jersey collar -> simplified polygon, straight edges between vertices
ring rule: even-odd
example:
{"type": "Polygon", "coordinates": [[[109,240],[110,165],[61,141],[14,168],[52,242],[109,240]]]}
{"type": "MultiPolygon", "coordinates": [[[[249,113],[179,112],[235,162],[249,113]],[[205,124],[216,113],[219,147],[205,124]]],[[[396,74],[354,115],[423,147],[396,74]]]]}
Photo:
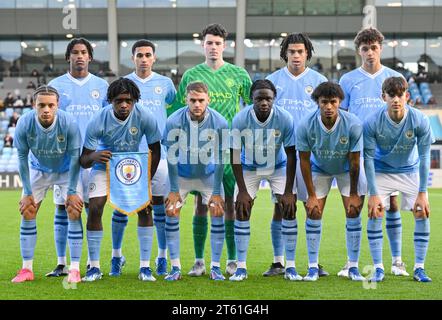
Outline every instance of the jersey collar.
{"type": "Polygon", "coordinates": [[[206,108],[204,119],[200,122],[194,121],[190,118],[190,114],[188,106],[186,112],[186,117],[190,125],[196,127],[196,126],[201,127],[202,127],[207,120],[209,116],[210,112],[209,107],[206,108]]]}
{"type": "Polygon", "coordinates": [[[272,107],[271,112],[269,116],[265,122],[261,122],[259,121],[253,108],[253,105],[251,108],[251,113],[254,120],[259,126],[263,127],[267,126],[270,121],[272,120],[274,113],[274,107],[272,107]]]}
{"type": "Polygon", "coordinates": [[[384,112],[386,117],[390,124],[396,127],[401,127],[405,121],[407,117],[409,109],[407,105],[405,108],[404,116],[400,122],[398,123],[397,123],[391,119],[388,113],[388,109],[386,107],[386,110],[384,112]]]}
{"type": "Polygon", "coordinates": [[[318,120],[322,129],[328,134],[330,134],[335,130],[339,123],[341,118],[339,114],[338,115],[338,116],[335,123],[331,129],[329,129],[323,124],[320,113],[318,115],[318,120]]]}
{"type": "Polygon", "coordinates": [[[55,115],[54,120],[54,121],[48,128],[44,128],[39,121],[38,118],[37,114],[35,114],[35,119],[37,123],[37,125],[43,132],[47,133],[51,131],[52,131],[56,124],[58,117],[59,116],[55,115]]]}
{"type": "Polygon", "coordinates": [[[310,69],[309,67],[306,67],[304,71],[300,74],[297,76],[295,76],[289,71],[287,66],[283,69],[287,75],[294,80],[298,80],[300,79],[308,73],[310,69]]]}
{"type": "Polygon", "coordinates": [[[152,72],[151,75],[144,79],[140,78],[136,73],[135,71],[132,73],[134,78],[138,81],[144,84],[149,81],[154,77],[155,73],[156,72],[152,72]]]}
{"type": "Polygon", "coordinates": [[[109,110],[111,114],[111,115],[115,121],[116,121],[120,124],[123,125],[127,123],[130,118],[131,118],[134,111],[135,105],[134,105],[132,110],[129,115],[124,121],[117,118],[114,113],[113,108],[112,106],[109,110]]]}
{"type": "Polygon", "coordinates": [[[80,86],[82,86],[88,82],[92,76],[92,74],[90,73],[84,78],[81,80],[79,80],[75,78],[68,72],[67,73],[67,77],[73,82],[80,86]]]}
{"type": "Polygon", "coordinates": [[[378,76],[384,71],[385,68],[382,64],[380,70],[379,69],[376,73],[372,74],[369,73],[362,68],[362,66],[358,68],[359,71],[366,76],[370,78],[374,79],[378,76]]]}

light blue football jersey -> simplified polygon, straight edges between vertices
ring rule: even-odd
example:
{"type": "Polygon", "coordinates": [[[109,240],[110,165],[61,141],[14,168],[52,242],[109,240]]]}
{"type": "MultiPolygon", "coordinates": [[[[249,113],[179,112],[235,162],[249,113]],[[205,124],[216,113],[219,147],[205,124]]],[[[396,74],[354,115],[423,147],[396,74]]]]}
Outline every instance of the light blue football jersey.
{"type": "Polygon", "coordinates": [[[273,105],[271,113],[265,122],[260,122],[257,118],[252,104],[240,111],[234,118],[232,123],[231,142],[231,148],[241,150],[241,163],[244,170],[253,171],[260,169],[277,169],[285,166],[287,157],[283,148],[294,146],[296,142],[293,117],[289,113],[280,107],[273,105]]]}
{"type": "Polygon", "coordinates": [[[315,113],[308,116],[303,119],[297,130],[297,136],[296,145],[298,151],[311,152],[311,165],[312,171],[330,175],[335,175],[347,172],[349,171],[349,163],[348,154],[352,152],[362,152],[362,145],[363,139],[362,134],[363,128],[361,123],[356,116],[345,111],[339,110],[337,120],[334,126],[329,130],[323,125],[319,108],[315,113]]]}
{"type": "Polygon", "coordinates": [[[163,136],[163,144],[168,148],[168,159],[169,163],[177,162],[178,168],[178,176],[188,178],[201,178],[206,177],[214,173],[217,164],[222,164],[220,157],[221,151],[226,151],[229,147],[229,134],[227,121],[220,113],[209,107],[207,109],[205,117],[203,121],[199,123],[190,119],[189,109],[186,105],[186,107],[179,109],[169,116],[163,136]]]}
{"type": "Polygon", "coordinates": [[[107,101],[107,95],[108,83],[104,80],[90,73],[84,78],[81,80],[74,78],[69,72],[50,81],[48,85],[52,86],[57,89],[60,97],[59,104],[59,108],[71,114],[79,126],[82,140],[84,141],[87,125],[93,116],[103,107],[109,104],[107,101]]]}
{"type": "Polygon", "coordinates": [[[385,79],[393,76],[398,77],[403,77],[401,74],[383,65],[380,70],[373,75],[367,72],[361,67],[344,74],[340,79],[339,83],[344,93],[344,99],[341,103],[341,108],[355,114],[363,122],[377,109],[382,108],[385,104],[382,98],[382,85],[385,79]]]}
{"type": "Polygon", "coordinates": [[[318,107],[316,103],[311,99],[311,95],[315,88],[321,83],[327,81],[327,78],[316,71],[307,67],[303,73],[296,77],[292,74],[290,72],[287,67],[285,67],[265,77],[274,84],[277,90],[277,95],[274,103],[283,108],[292,115],[294,122],[295,130],[303,117],[316,111],[318,107]]]}
{"type": "Polygon", "coordinates": [[[400,123],[396,123],[389,117],[386,106],[378,110],[368,118],[364,125],[364,155],[368,156],[374,159],[374,167],[376,172],[387,173],[406,173],[417,172],[419,165],[419,160],[418,147],[430,146],[434,141],[430,126],[429,118],[420,111],[407,105],[406,108],[406,114],[400,123]]]}
{"type": "MultiPolygon", "coordinates": [[[[167,115],[166,109],[168,105],[172,104],[175,98],[176,90],[171,79],[153,72],[150,76],[145,79],[138,77],[134,71],[124,77],[135,82],[139,89],[141,94],[141,97],[138,104],[146,108],[157,121],[161,133],[163,133],[166,125],[167,115]]],[[[147,151],[148,147],[145,139],[143,137],[140,147],[140,151],[147,151]]],[[[162,146],[161,158],[166,159],[166,148],[162,146]]]]}
{"type": "Polygon", "coordinates": [[[69,171],[70,158],[73,154],[79,156],[81,145],[79,130],[77,124],[69,114],[61,110],[57,111],[56,119],[50,127],[44,128],[38,120],[35,110],[33,110],[20,117],[16,128],[13,145],[17,148],[19,153],[25,154],[29,154],[29,160],[30,164],[33,169],[48,173],[63,173],[69,171]]]}
{"type": "MultiPolygon", "coordinates": [[[[130,114],[126,120],[122,121],[116,118],[113,111],[113,106],[109,105],[99,111],[88,124],[84,146],[87,149],[100,151],[103,150],[108,150],[112,152],[138,152],[140,143],[143,136],[145,136],[148,144],[152,144],[161,141],[161,133],[155,119],[148,113],[146,113],[143,107],[135,104],[130,114]]],[[[93,169],[101,170],[105,170],[105,165],[100,163],[94,163],[93,169]]]]}

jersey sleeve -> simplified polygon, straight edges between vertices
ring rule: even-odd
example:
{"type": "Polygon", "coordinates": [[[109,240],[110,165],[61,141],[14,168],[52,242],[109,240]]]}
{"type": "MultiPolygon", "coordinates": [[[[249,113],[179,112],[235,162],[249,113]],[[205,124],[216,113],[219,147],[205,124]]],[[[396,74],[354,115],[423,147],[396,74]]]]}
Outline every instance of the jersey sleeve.
{"type": "Polygon", "coordinates": [[[348,85],[348,81],[347,81],[345,76],[344,76],[340,79],[339,83],[344,93],[344,99],[341,101],[340,108],[347,111],[350,103],[350,98],[348,85]]]}
{"type": "Polygon", "coordinates": [[[26,135],[27,133],[25,120],[28,120],[24,117],[23,117],[18,120],[16,127],[15,133],[14,134],[13,145],[19,152],[23,152],[27,154],[29,151],[29,146],[27,142],[26,135]]]}
{"type": "Polygon", "coordinates": [[[189,73],[185,72],[181,80],[177,90],[175,98],[171,105],[167,108],[167,113],[168,117],[170,115],[179,109],[185,106],[186,102],[185,103],[186,93],[186,89],[188,81],[188,74],[189,73]]]}
{"type": "Polygon", "coordinates": [[[170,105],[173,103],[176,96],[176,90],[173,83],[170,79],[168,79],[167,84],[167,93],[165,99],[166,104],[170,105]]]}
{"type": "Polygon", "coordinates": [[[162,137],[161,144],[168,148],[178,141],[180,134],[179,130],[176,130],[175,126],[173,125],[175,124],[177,120],[175,116],[175,115],[167,119],[164,131],[162,135],[162,137]]]}
{"type": "Polygon", "coordinates": [[[242,84],[240,94],[243,100],[246,104],[247,105],[251,104],[250,93],[252,82],[250,77],[246,70],[243,69],[242,82],[242,84]]]}
{"type": "Polygon", "coordinates": [[[68,139],[67,144],[68,142],[67,149],[70,155],[80,154],[81,144],[81,136],[79,128],[77,122],[75,122],[72,118],[70,122],[69,121],[68,139]]]}
{"type": "Polygon", "coordinates": [[[162,135],[157,122],[153,117],[149,117],[148,116],[144,117],[144,134],[146,138],[147,143],[150,144],[156,143],[161,141],[162,135]]]}
{"type": "Polygon", "coordinates": [[[100,91],[100,95],[102,98],[101,104],[102,108],[103,108],[110,104],[107,100],[107,93],[109,85],[106,83],[104,83],[100,91]]]}
{"type": "Polygon", "coordinates": [[[17,149],[18,153],[18,164],[19,174],[22,181],[24,195],[32,195],[32,190],[30,180],[29,165],[28,161],[29,151],[29,146],[26,139],[26,132],[25,117],[18,120],[14,137],[13,144],[17,149]]]}
{"type": "Polygon", "coordinates": [[[363,130],[362,125],[358,119],[355,119],[355,120],[350,129],[350,152],[362,152],[363,144],[363,136],[362,132],[363,130]]]}
{"type": "Polygon", "coordinates": [[[97,122],[98,117],[93,117],[91,121],[89,123],[87,127],[86,132],[84,143],[84,147],[90,150],[96,150],[98,146],[100,137],[100,131],[99,126],[97,122]]]}
{"type": "Polygon", "coordinates": [[[367,182],[368,190],[370,196],[377,195],[378,193],[376,185],[375,177],[374,158],[376,146],[376,140],[374,131],[371,127],[370,123],[375,122],[375,118],[372,117],[370,121],[365,122],[363,126],[364,155],[364,165],[367,182]]]}
{"type": "Polygon", "coordinates": [[[423,115],[420,120],[420,124],[417,128],[416,134],[417,140],[417,144],[418,146],[425,145],[430,145],[435,142],[435,139],[432,133],[432,132],[429,120],[427,116],[423,115]]]}
{"type": "Polygon", "coordinates": [[[298,151],[307,152],[311,151],[311,147],[308,142],[308,129],[304,120],[303,122],[301,122],[296,131],[296,148],[298,151]]]}
{"type": "Polygon", "coordinates": [[[422,116],[420,124],[417,129],[417,142],[419,158],[419,177],[420,179],[419,192],[427,192],[427,185],[428,177],[430,169],[430,149],[431,145],[435,140],[433,136],[428,117],[422,116]]]}
{"type": "Polygon", "coordinates": [[[296,142],[296,135],[293,118],[292,119],[291,115],[288,115],[285,128],[284,143],[284,148],[295,146],[296,142]]]}
{"type": "Polygon", "coordinates": [[[237,114],[233,119],[232,124],[232,128],[230,136],[231,136],[230,141],[230,148],[237,150],[241,150],[242,148],[242,140],[240,124],[240,120],[241,114],[237,114]]]}

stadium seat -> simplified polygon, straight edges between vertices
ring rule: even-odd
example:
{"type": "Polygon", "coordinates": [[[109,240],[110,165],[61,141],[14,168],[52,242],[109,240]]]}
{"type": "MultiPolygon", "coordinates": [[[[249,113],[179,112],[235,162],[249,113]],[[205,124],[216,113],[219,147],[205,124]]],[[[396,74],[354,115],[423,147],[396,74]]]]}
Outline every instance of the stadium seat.
{"type": "Polygon", "coordinates": [[[2,132],[6,132],[8,127],[9,121],[10,120],[2,120],[2,121],[0,125],[0,130],[2,130],[2,132]]]}
{"type": "Polygon", "coordinates": [[[0,164],[0,173],[5,172],[6,172],[6,168],[1,162],[0,164]]]}
{"type": "Polygon", "coordinates": [[[23,114],[24,114],[32,110],[32,108],[24,108],[23,110],[23,114]]]}
{"type": "Polygon", "coordinates": [[[10,118],[12,115],[14,111],[13,112],[13,108],[6,108],[5,113],[8,118],[10,118]]]}
{"type": "Polygon", "coordinates": [[[13,163],[15,164],[8,164],[6,167],[6,172],[18,172],[18,168],[17,164],[13,163]]]}
{"type": "Polygon", "coordinates": [[[4,155],[9,155],[9,157],[12,153],[12,148],[8,148],[10,147],[6,148],[3,148],[2,153],[4,155]]]}
{"type": "Polygon", "coordinates": [[[442,140],[442,126],[438,115],[431,115],[430,117],[429,115],[430,124],[433,134],[436,140],[442,140]]]}

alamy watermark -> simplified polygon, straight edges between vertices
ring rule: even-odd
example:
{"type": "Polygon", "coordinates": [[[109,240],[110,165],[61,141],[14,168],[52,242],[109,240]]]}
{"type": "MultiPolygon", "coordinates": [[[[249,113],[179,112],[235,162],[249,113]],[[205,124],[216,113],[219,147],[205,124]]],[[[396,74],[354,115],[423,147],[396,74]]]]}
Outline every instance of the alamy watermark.
{"type": "Polygon", "coordinates": [[[62,25],[65,30],[73,30],[77,29],[77,12],[75,4],[68,4],[63,7],[63,12],[64,16],[62,21],[62,25]]]}
{"type": "MultiPolygon", "coordinates": [[[[208,129],[199,130],[199,127],[191,125],[189,132],[178,128],[170,130],[167,135],[165,143],[168,147],[168,151],[167,158],[169,163],[173,165],[180,164],[202,164],[206,165],[215,164],[230,164],[230,157],[227,155],[230,148],[243,151],[243,164],[250,165],[254,164],[261,166],[271,167],[275,165],[276,152],[283,146],[280,140],[281,132],[277,129],[246,129],[242,130],[234,129],[224,129],[220,130],[208,129]]],[[[234,157],[234,164],[240,164],[238,157],[234,157]]]]}

